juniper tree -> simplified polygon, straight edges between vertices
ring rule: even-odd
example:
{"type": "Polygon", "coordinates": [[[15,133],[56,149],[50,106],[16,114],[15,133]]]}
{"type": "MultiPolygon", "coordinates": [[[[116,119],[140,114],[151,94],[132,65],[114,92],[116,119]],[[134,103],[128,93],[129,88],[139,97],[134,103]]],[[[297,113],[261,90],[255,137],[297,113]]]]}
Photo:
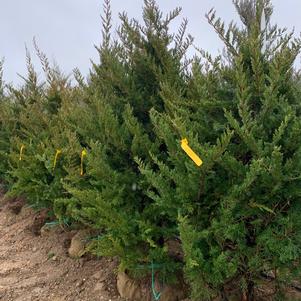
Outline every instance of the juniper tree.
{"type": "Polygon", "coordinates": [[[165,85],[162,93],[165,105],[176,101],[177,106],[169,106],[169,112],[151,111],[151,119],[158,139],[166,145],[168,158],[161,158],[154,152],[152,156],[155,167],[143,160],[137,159],[141,171],[149,184],[148,195],[153,201],[153,213],[178,223],[178,229],[173,235],[179,235],[185,255],[185,273],[192,290],[192,299],[197,300],[210,300],[219,295],[226,301],[229,297],[229,288],[237,288],[245,300],[253,300],[262,275],[275,270],[274,286],[279,299],[283,288],[300,272],[300,186],[300,133],[301,129],[300,114],[300,90],[299,81],[294,72],[293,64],[300,50],[300,41],[276,26],[268,26],[265,33],[261,29],[261,16],[266,11],[268,18],[272,8],[269,1],[234,1],[243,23],[242,29],[233,23],[228,27],[211,11],[206,17],[225,44],[225,57],[213,59],[208,53],[204,55],[206,60],[198,59],[194,64],[188,91],[188,100],[173,92],[173,86],[165,85]],[[192,149],[200,155],[204,163],[199,169],[185,154],[180,147],[180,141],[186,137],[192,149]],[[267,41],[267,50],[263,51],[264,34],[267,41]],[[244,10],[250,5],[255,11],[244,10]]]}
{"type": "MultiPolygon", "coordinates": [[[[166,158],[164,151],[165,145],[157,142],[149,116],[149,109],[154,108],[160,112],[166,110],[161,93],[163,85],[172,85],[179,95],[186,94],[186,65],[185,54],[193,39],[185,34],[188,21],[184,20],[178,34],[174,38],[169,29],[170,22],[179,15],[181,9],[176,9],[164,17],[154,1],[145,1],[143,12],[144,25],[139,24],[135,19],[129,20],[126,14],[120,14],[121,26],[118,31],[118,40],[110,39],[111,17],[109,1],[105,1],[105,16],[103,20],[103,43],[98,49],[101,63],[94,64],[88,85],[85,89],[87,94],[85,102],[80,108],[82,116],[82,123],[77,125],[77,132],[87,149],[85,181],[74,181],[73,171],[65,179],[65,188],[72,197],[56,199],[55,210],[58,216],[70,215],[75,219],[88,226],[103,232],[101,238],[91,242],[91,249],[99,255],[119,256],[122,268],[128,268],[133,271],[138,264],[148,264],[153,260],[162,262],[170,260],[164,247],[164,233],[170,231],[162,216],[153,214],[151,200],[145,193],[145,187],[140,180],[141,176],[134,158],[138,156],[150,163],[151,159],[149,152],[156,152],[166,158]]],[[[170,269],[175,269],[174,265],[165,264],[170,269]]]]}
{"type": "Polygon", "coordinates": [[[6,129],[7,123],[6,125],[7,120],[6,115],[7,109],[7,105],[5,101],[4,94],[3,72],[3,60],[1,60],[0,63],[0,113],[1,111],[0,120],[0,127],[1,131],[0,142],[0,154],[1,158],[0,162],[1,166],[0,167],[1,179],[2,181],[4,177],[3,175],[5,171],[6,167],[6,152],[8,147],[7,146],[7,134],[6,129]]]}
{"type": "Polygon", "coordinates": [[[9,100],[1,93],[0,140],[0,172],[10,169],[11,194],[25,194],[31,203],[51,208],[61,220],[67,217],[99,231],[101,235],[91,242],[90,249],[98,255],[120,256],[122,268],[132,271],[156,261],[166,273],[183,268],[194,299],[209,300],[219,295],[226,300],[229,296],[228,287],[235,287],[245,299],[252,300],[262,276],[274,270],[275,290],[279,291],[299,273],[300,249],[299,201],[300,189],[300,80],[293,68],[293,63],[300,50],[300,40],[276,26],[262,26],[263,12],[269,24],[272,8],[269,0],[233,1],[242,22],[242,28],[232,22],[228,29],[212,10],[206,17],[225,45],[224,55],[214,58],[200,49],[190,68],[185,54],[193,39],[185,34],[188,21],[184,20],[177,35],[172,35],[169,30],[170,22],[180,14],[179,8],[164,17],[154,0],[145,0],[142,25],[135,19],[129,20],[126,14],[119,15],[122,22],[116,41],[111,38],[111,14],[109,1],[105,1],[105,15],[103,19],[103,44],[98,48],[100,63],[94,63],[88,82],[76,70],[77,86],[71,87],[66,77],[56,68],[51,68],[45,55],[36,47],[46,75],[46,83],[40,84],[27,54],[28,75],[21,90],[11,89],[9,100]],[[180,143],[185,137],[189,145],[204,161],[198,168],[183,152],[180,143]],[[185,257],[185,261],[171,256],[166,241],[175,239],[181,242],[185,257]],[[85,157],[79,158],[82,151],[86,152],[85,157]],[[9,152],[9,167],[6,161],[9,152]]]}
{"type": "Polygon", "coordinates": [[[9,86],[7,86],[3,80],[3,59],[0,63],[0,181],[4,182],[6,186],[8,186],[9,178],[9,155],[11,143],[10,144],[11,137],[15,134],[18,127],[18,115],[19,107],[18,103],[12,102],[9,92],[9,86]]]}
{"type": "Polygon", "coordinates": [[[9,143],[10,125],[9,127],[10,119],[10,110],[8,101],[4,94],[3,68],[3,60],[1,60],[0,63],[0,175],[0,180],[3,181],[5,177],[5,174],[7,170],[7,153],[9,149],[9,143]]]}
{"type": "Polygon", "coordinates": [[[13,89],[11,96],[14,102],[20,104],[18,119],[18,129],[11,139],[10,162],[11,187],[9,195],[22,195],[26,197],[29,203],[38,208],[47,208],[52,209],[52,204],[55,198],[62,195],[63,191],[61,180],[66,174],[63,166],[71,164],[75,159],[76,151],[80,152],[80,148],[76,135],[72,130],[64,126],[64,120],[61,115],[60,109],[64,102],[69,102],[72,97],[72,90],[68,82],[67,78],[62,75],[57,67],[50,67],[48,60],[44,54],[36,47],[37,53],[41,61],[46,77],[46,82],[40,83],[31,61],[29,53],[27,51],[27,65],[28,73],[27,77],[23,77],[25,83],[21,89],[13,89]]]}

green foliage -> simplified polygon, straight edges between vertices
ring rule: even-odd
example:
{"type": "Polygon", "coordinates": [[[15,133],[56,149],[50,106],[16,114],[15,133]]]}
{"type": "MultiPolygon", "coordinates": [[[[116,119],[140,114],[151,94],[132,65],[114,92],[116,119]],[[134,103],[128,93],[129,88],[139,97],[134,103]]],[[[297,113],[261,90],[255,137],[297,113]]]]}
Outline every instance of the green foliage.
{"type": "Polygon", "coordinates": [[[8,173],[9,167],[8,160],[10,148],[10,141],[11,137],[15,132],[17,128],[17,124],[18,108],[17,104],[12,102],[8,95],[5,92],[6,85],[3,80],[3,65],[4,61],[0,61],[0,182],[5,182],[6,186],[9,178],[8,173]]]}
{"type": "Polygon", "coordinates": [[[276,270],[275,287],[278,293],[300,274],[300,228],[301,134],[300,77],[294,71],[293,64],[300,51],[301,41],[276,26],[260,27],[263,12],[269,22],[272,12],[270,0],[249,0],[233,1],[242,23],[242,27],[232,23],[227,27],[212,9],[207,15],[208,21],[225,44],[224,54],[214,57],[200,49],[192,60],[187,59],[186,54],[193,41],[192,37],[186,34],[187,20],[183,20],[177,34],[170,33],[170,23],[181,13],[179,8],[164,16],[154,0],[144,0],[143,25],[134,19],[129,19],[126,13],[120,14],[121,23],[116,39],[111,38],[112,18],[109,0],[105,0],[103,22],[102,43],[98,48],[100,63],[94,63],[87,82],[76,68],[74,75],[77,83],[73,85],[57,66],[51,67],[45,54],[34,44],[46,77],[44,82],[39,81],[27,50],[27,73],[22,87],[5,89],[2,79],[2,62],[0,65],[0,178],[9,184],[9,196],[23,195],[36,208],[47,207],[62,223],[66,220],[94,230],[98,235],[90,239],[89,251],[102,256],[117,256],[120,260],[120,268],[139,276],[147,272],[152,262],[160,267],[160,275],[170,281],[176,280],[177,274],[183,272],[190,287],[193,300],[211,300],[218,296],[227,300],[230,286],[240,291],[241,296],[253,300],[256,288],[263,275],[276,270]],[[198,168],[181,148],[182,138],[187,139],[191,148],[204,162],[198,168]],[[179,243],[178,250],[172,250],[169,245],[170,241],[179,243]],[[183,252],[185,257],[174,255],[183,252]]]}
{"type": "MultiPolygon", "coordinates": [[[[198,59],[193,68],[193,82],[195,101],[190,99],[189,106],[185,100],[179,100],[177,107],[166,113],[159,113],[154,109],[150,115],[158,137],[162,139],[167,147],[168,158],[163,161],[153,156],[154,167],[139,160],[140,169],[150,185],[148,195],[152,198],[158,213],[166,214],[170,220],[178,221],[180,237],[185,255],[185,273],[191,285],[193,299],[207,300],[219,294],[223,296],[229,283],[239,288],[251,301],[254,296],[254,287],[262,275],[275,270],[279,271],[276,280],[279,288],[290,281],[290,276],[300,273],[300,242],[299,220],[297,216],[300,209],[300,137],[296,133],[300,131],[300,91],[293,70],[293,63],[300,50],[300,40],[296,39],[292,40],[290,35],[272,26],[267,33],[271,51],[262,52],[262,33],[260,29],[260,17],[265,8],[271,11],[269,3],[258,1],[255,7],[254,21],[245,23],[246,28],[241,30],[232,23],[227,31],[220,19],[216,19],[214,12],[209,13],[208,20],[225,43],[228,62],[224,64],[220,58],[213,60],[209,55],[205,56],[210,67],[203,71],[198,59]],[[179,139],[187,137],[191,147],[199,153],[205,163],[199,170],[179,148],[179,139]],[[212,76],[216,76],[218,83],[209,89],[204,87],[204,82],[210,81],[212,76]],[[282,32],[283,36],[279,39],[275,32],[282,32]],[[190,106],[194,109],[191,115],[190,106]],[[224,97],[215,97],[220,94],[224,97]]],[[[243,7],[246,3],[236,1],[241,18],[245,19],[243,7]]],[[[167,91],[171,91],[173,87],[166,87],[167,91]]],[[[167,102],[171,101],[167,94],[167,102]]]]}
{"type": "MultiPolygon", "coordinates": [[[[164,17],[154,1],[146,1],[143,13],[144,24],[140,25],[136,20],[129,20],[125,13],[120,15],[122,24],[118,32],[119,40],[110,41],[110,21],[111,15],[109,5],[106,1],[103,34],[103,43],[99,49],[100,64],[94,64],[89,86],[85,88],[89,98],[82,108],[82,124],[77,125],[76,131],[81,136],[81,142],[88,148],[85,181],[75,181],[72,172],[65,178],[64,186],[71,197],[56,199],[55,204],[55,212],[60,217],[71,215],[73,219],[103,232],[102,238],[91,244],[91,250],[100,255],[118,255],[123,268],[133,268],[139,264],[149,264],[152,260],[164,262],[169,260],[164,241],[176,231],[168,228],[172,225],[165,224],[164,216],[156,214],[152,207],[152,202],[146,192],[147,188],[143,182],[135,158],[139,157],[147,162],[151,161],[151,152],[156,151],[165,159],[164,148],[157,140],[149,115],[150,108],[154,108],[158,111],[164,111],[163,85],[173,85],[175,91],[182,95],[186,92],[185,54],[192,41],[190,37],[185,38],[186,21],[184,21],[178,35],[174,39],[168,29],[170,22],[180,14],[179,8],[164,17]]],[[[175,264],[170,266],[169,270],[179,268],[175,264]]]]}
{"type": "Polygon", "coordinates": [[[38,208],[51,208],[54,199],[60,196],[64,193],[61,180],[67,173],[64,167],[73,164],[76,152],[80,153],[80,147],[76,135],[72,130],[65,127],[64,113],[59,110],[64,102],[70,102],[70,97],[72,100],[73,91],[68,85],[67,79],[63,77],[57,69],[50,69],[47,59],[41,56],[41,60],[47,77],[47,83],[39,84],[36,73],[33,68],[29,54],[27,54],[28,77],[24,79],[26,84],[19,90],[13,89],[11,97],[19,104],[19,109],[17,125],[18,126],[14,136],[10,140],[10,156],[9,160],[10,168],[10,180],[11,188],[9,194],[10,196],[22,195],[26,196],[28,202],[38,208]],[[55,158],[57,150],[62,150],[58,157],[55,164],[55,158]]]}

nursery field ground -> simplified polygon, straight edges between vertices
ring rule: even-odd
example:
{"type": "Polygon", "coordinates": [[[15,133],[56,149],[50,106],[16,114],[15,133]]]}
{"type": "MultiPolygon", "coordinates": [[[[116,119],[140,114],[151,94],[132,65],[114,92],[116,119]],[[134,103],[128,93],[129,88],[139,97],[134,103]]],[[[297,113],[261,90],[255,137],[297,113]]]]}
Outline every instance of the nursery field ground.
{"type": "Polygon", "coordinates": [[[34,212],[29,208],[23,207],[20,213],[16,215],[9,210],[6,205],[2,204],[0,195],[0,301],[30,301],[34,300],[45,301],[118,301],[123,300],[118,297],[115,280],[116,262],[113,260],[102,258],[99,261],[94,258],[85,257],[80,259],[71,259],[67,253],[67,246],[70,242],[70,238],[74,233],[65,231],[58,227],[47,235],[35,236],[28,228],[34,217],[34,212]]]}
{"type": "MultiPolygon", "coordinates": [[[[114,259],[102,258],[98,259],[88,255],[78,259],[73,259],[68,256],[68,249],[71,239],[78,232],[74,230],[67,231],[59,226],[53,227],[49,232],[44,232],[40,235],[35,235],[31,229],[36,216],[35,212],[29,207],[23,206],[19,214],[13,213],[9,203],[4,203],[0,192],[0,301],[126,301],[119,296],[116,286],[117,263],[114,259]]],[[[286,296],[287,300],[301,300],[301,285],[299,290],[288,288],[286,296]]],[[[260,291],[259,295],[267,295],[272,290],[268,285],[264,285],[260,291]]],[[[274,297],[259,297],[258,301],[272,301],[274,297]]],[[[241,298],[234,298],[235,301],[241,301],[241,298]]],[[[220,301],[219,297],[214,301],[220,301]]],[[[190,301],[186,299],[182,301],[190,301]]]]}

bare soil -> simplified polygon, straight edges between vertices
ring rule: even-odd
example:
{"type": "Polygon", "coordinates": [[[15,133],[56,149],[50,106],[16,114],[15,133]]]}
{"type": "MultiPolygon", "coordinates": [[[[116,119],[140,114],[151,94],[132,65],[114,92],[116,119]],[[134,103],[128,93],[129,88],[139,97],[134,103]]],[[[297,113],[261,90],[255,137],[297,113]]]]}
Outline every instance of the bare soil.
{"type": "Polygon", "coordinates": [[[35,235],[30,229],[35,216],[33,210],[25,206],[20,211],[10,208],[9,204],[1,204],[1,195],[0,198],[0,301],[30,301],[28,300],[50,301],[121,301],[116,288],[116,270],[117,264],[115,260],[103,258],[98,259],[87,256],[79,259],[71,259],[68,255],[67,251],[71,238],[76,232],[72,231],[67,231],[59,227],[45,235],[35,235]]]}

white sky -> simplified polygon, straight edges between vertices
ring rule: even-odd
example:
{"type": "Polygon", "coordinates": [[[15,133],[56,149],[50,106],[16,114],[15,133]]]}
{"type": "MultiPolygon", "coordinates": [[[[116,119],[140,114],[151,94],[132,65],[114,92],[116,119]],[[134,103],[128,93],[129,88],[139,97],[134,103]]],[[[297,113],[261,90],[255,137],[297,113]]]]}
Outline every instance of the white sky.
{"type": "MultiPolygon", "coordinates": [[[[40,73],[40,67],[33,50],[32,39],[36,37],[40,49],[45,52],[51,61],[55,60],[64,72],[68,75],[77,66],[85,76],[91,66],[90,59],[97,61],[97,53],[93,45],[98,45],[101,40],[101,26],[100,15],[102,11],[102,0],[0,0],[0,26],[1,30],[0,47],[0,58],[5,57],[4,78],[7,82],[20,83],[21,81],[17,74],[26,75],[25,52],[25,43],[32,54],[37,69],[40,73]]],[[[195,44],[204,49],[216,54],[222,45],[218,38],[206,21],[204,15],[214,6],[217,11],[217,15],[228,22],[233,19],[238,20],[231,0],[156,0],[163,11],[167,12],[179,5],[183,8],[182,17],[188,18],[189,22],[188,30],[195,38],[195,44]]],[[[274,15],[272,21],[283,27],[294,28],[297,35],[301,30],[301,0],[273,0],[274,8],[274,15]]],[[[143,5],[143,0],[111,0],[115,29],[118,24],[118,13],[124,11],[128,13],[129,17],[141,18],[141,9],[143,5]]],[[[176,29],[182,19],[178,19],[174,24],[172,29],[176,29]]]]}

